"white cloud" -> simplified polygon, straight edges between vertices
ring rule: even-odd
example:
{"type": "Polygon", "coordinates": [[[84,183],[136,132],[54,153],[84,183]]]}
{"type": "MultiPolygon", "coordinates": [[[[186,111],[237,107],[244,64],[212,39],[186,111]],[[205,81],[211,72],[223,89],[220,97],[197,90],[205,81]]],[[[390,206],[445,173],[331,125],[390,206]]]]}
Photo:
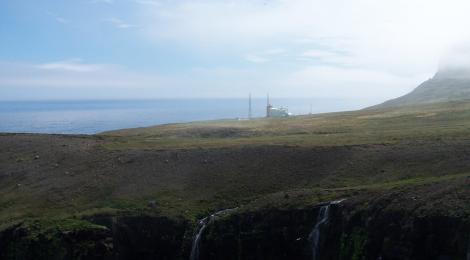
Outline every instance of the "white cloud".
{"type": "Polygon", "coordinates": [[[49,12],[46,12],[47,15],[53,17],[58,23],[67,24],[69,23],[69,20],[60,16],[57,15],[53,13],[48,11],[49,12]]]}
{"type": "Polygon", "coordinates": [[[199,68],[181,76],[175,85],[176,89],[185,89],[185,94],[191,97],[195,96],[200,97],[240,97],[249,92],[254,96],[263,97],[268,91],[274,97],[313,97],[336,98],[349,98],[381,101],[407,93],[424,80],[429,78],[430,74],[408,76],[396,75],[382,71],[350,68],[343,68],[324,65],[326,66],[309,66],[294,70],[275,71],[256,68],[227,69],[222,67],[214,68],[199,68]]]}
{"type": "Polygon", "coordinates": [[[302,56],[305,57],[317,59],[328,59],[332,57],[334,57],[343,56],[336,52],[334,52],[323,50],[310,50],[303,53],[302,56]]]}
{"type": "Polygon", "coordinates": [[[161,75],[153,73],[137,72],[120,66],[109,64],[90,64],[77,60],[64,61],[41,64],[9,63],[0,63],[0,89],[12,91],[27,88],[35,88],[39,91],[55,88],[60,89],[63,93],[67,93],[67,89],[81,90],[81,95],[92,99],[97,91],[101,93],[108,93],[109,97],[113,97],[118,91],[122,97],[145,98],[179,97],[184,98],[207,97],[237,97],[244,96],[249,92],[258,97],[263,96],[268,92],[275,97],[317,97],[374,98],[381,101],[391,97],[401,95],[410,90],[429,75],[409,76],[399,76],[379,71],[350,68],[341,68],[330,66],[313,66],[292,70],[286,70],[251,68],[230,69],[225,67],[197,68],[172,75],[161,75]]]}
{"type": "Polygon", "coordinates": [[[348,68],[343,68],[331,66],[310,66],[291,73],[286,77],[277,83],[277,88],[287,88],[291,91],[302,93],[310,93],[310,95],[318,97],[341,97],[345,98],[349,97],[358,98],[380,98],[384,99],[405,94],[430,75],[399,76],[386,72],[375,70],[348,68]]]}
{"type": "Polygon", "coordinates": [[[110,23],[114,26],[119,29],[126,29],[135,27],[137,26],[128,23],[118,18],[109,18],[104,20],[104,21],[110,23]]]}
{"type": "Polygon", "coordinates": [[[281,48],[272,48],[274,49],[269,49],[264,51],[263,54],[268,55],[277,55],[282,54],[286,52],[286,50],[281,48]]]}
{"type": "Polygon", "coordinates": [[[439,63],[439,67],[442,69],[454,69],[456,68],[463,69],[461,68],[470,69],[470,42],[465,43],[467,44],[456,45],[448,51],[446,53],[441,59],[439,63]]]}
{"type": "MultiPolygon", "coordinates": [[[[301,48],[320,51],[327,49],[331,54],[323,53],[321,59],[340,65],[354,66],[358,68],[378,70],[394,74],[417,74],[429,73],[436,69],[439,58],[453,43],[470,39],[470,16],[466,15],[470,7],[470,2],[463,0],[407,0],[387,1],[357,0],[353,1],[335,0],[328,1],[314,0],[233,1],[199,0],[193,1],[164,2],[157,8],[145,8],[142,13],[147,35],[159,42],[165,41],[178,43],[189,48],[194,48],[247,53],[273,44],[302,53],[301,48]]],[[[248,59],[257,62],[270,59],[258,53],[248,55],[248,59]]]]}
{"type": "MultiPolygon", "coordinates": [[[[137,12],[118,16],[137,24],[145,39],[158,43],[155,48],[148,51],[164,52],[165,48],[190,54],[193,65],[203,67],[191,70],[178,68],[163,81],[165,88],[159,88],[159,94],[166,96],[241,96],[252,90],[255,95],[263,95],[268,91],[278,96],[358,96],[390,98],[403,94],[431,76],[435,71],[442,56],[457,43],[470,42],[470,17],[468,13],[470,2],[466,0],[326,0],[207,0],[175,1],[133,0],[132,8],[137,8],[137,12]],[[245,61],[262,65],[249,67],[245,61]]],[[[162,79],[145,73],[136,73],[122,67],[103,64],[88,64],[75,60],[27,66],[30,73],[3,73],[4,68],[0,68],[0,83],[4,85],[7,79],[11,83],[41,85],[48,83],[60,86],[78,85],[135,86],[162,86],[162,79]]],[[[104,20],[117,28],[125,29],[137,26],[117,17],[104,20]]],[[[444,63],[468,63],[459,49],[452,59],[443,59],[444,63]]],[[[187,60],[170,57],[177,60],[171,63],[182,63],[187,60]]],[[[114,3],[110,0],[96,0],[95,2],[114,3]]],[[[182,64],[185,69],[190,64],[182,64]]]]}
{"type": "Polygon", "coordinates": [[[66,19],[62,17],[57,17],[55,18],[57,22],[64,24],[66,24],[70,22],[66,19]]]}
{"type": "Polygon", "coordinates": [[[107,64],[86,64],[76,60],[72,60],[46,63],[42,64],[18,63],[0,63],[0,88],[34,87],[87,88],[123,88],[138,89],[144,87],[153,87],[158,88],[162,86],[164,81],[163,77],[157,76],[153,74],[139,73],[117,65],[107,64]]]}
{"type": "Polygon", "coordinates": [[[287,51],[281,48],[272,48],[274,49],[269,49],[262,51],[254,53],[250,53],[245,55],[245,60],[246,60],[253,63],[265,63],[274,59],[278,56],[283,54],[287,51]]]}
{"type": "Polygon", "coordinates": [[[360,57],[356,57],[343,53],[336,51],[336,52],[318,49],[314,49],[306,51],[300,55],[299,59],[306,61],[319,61],[317,62],[327,63],[340,66],[348,66],[350,67],[358,65],[358,61],[361,61],[360,57]]]}
{"type": "Polygon", "coordinates": [[[97,71],[103,69],[104,65],[94,64],[88,64],[82,63],[80,59],[71,59],[73,60],[69,60],[53,62],[41,64],[36,66],[37,68],[45,70],[67,71],[80,72],[90,72],[97,71]]]}
{"type": "Polygon", "coordinates": [[[135,0],[135,3],[143,5],[157,6],[161,6],[163,4],[159,1],[153,0],[135,0]]]}
{"type": "Polygon", "coordinates": [[[264,63],[268,61],[269,61],[269,59],[259,56],[255,54],[247,54],[245,57],[246,60],[253,63],[264,63]]]}

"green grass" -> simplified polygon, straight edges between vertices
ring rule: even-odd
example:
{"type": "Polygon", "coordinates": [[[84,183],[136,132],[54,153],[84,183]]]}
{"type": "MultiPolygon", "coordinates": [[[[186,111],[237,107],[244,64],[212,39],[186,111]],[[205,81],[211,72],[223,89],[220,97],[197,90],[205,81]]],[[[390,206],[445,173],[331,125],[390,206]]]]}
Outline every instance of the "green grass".
{"type": "MultiPolygon", "coordinates": [[[[303,207],[326,201],[344,197],[351,197],[367,192],[410,191],[431,185],[446,185],[459,187],[469,181],[470,169],[458,164],[454,169],[451,153],[455,149],[463,159],[466,153],[463,148],[470,139],[470,103],[454,102],[412,107],[377,109],[294,117],[283,119],[257,119],[249,121],[225,120],[166,125],[135,129],[128,129],[104,133],[96,137],[82,137],[87,140],[95,138],[99,140],[99,148],[91,156],[93,162],[86,166],[72,164],[67,171],[76,172],[73,177],[51,172],[50,167],[56,161],[37,166],[34,161],[25,161],[33,167],[27,170],[23,168],[11,169],[10,172],[19,172],[18,178],[13,176],[0,187],[0,223],[13,223],[26,219],[40,220],[42,226],[66,229],[81,228],[95,228],[79,220],[85,217],[98,214],[161,214],[169,216],[183,216],[191,221],[223,208],[244,207],[247,211],[265,207],[303,207]],[[262,147],[271,146],[280,146],[291,152],[283,157],[271,157],[270,148],[253,158],[245,158],[239,153],[240,160],[230,160],[231,153],[224,159],[229,163],[218,166],[217,162],[205,164],[197,158],[192,161],[179,161],[163,163],[165,152],[190,151],[201,157],[206,152],[216,156],[220,147],[229,150],[247,147],[262,147]],[[302,148],[319,148],[308,152],[315,155],[304,157],[315,162],[297,168],[294,162],[304,164],[303,157],[288,159],[302,153],[302,148]],[[116,158],[136,154],[146,159],[134,164],[120,164],[116,158]],[[328,160],[335,152],[340,155],[337,160],[328,160]],[[109,172],[97,174],[101,167],[106,168],[109,172]],[[148,205],[150,201],[155,201],[156,207],[151,209],[148,205]],[[322,157],[332,147],[332,155],[322,157]],[[147,164],[147,168],[140,170],[139,164],[147,164]],[[17,182],[23,184],[20,188],[16,187],[17,182]],[[184,167],[182,171],[175,171],[179,167],[184,167]],[[400,151],[411,153],[401,155],[400,151]],[[287,149],[294,146],[297,150],[287,149]]],[[[9,158],[25,157],[20,154],[8,154],[9,158]]],[[[186,159],[194,158],[189,154],[186,159]]]]}
{"type": "Polygon", "coordinates": [[[363,193],[374,193],[378,194],[391,191],[401,191],[405,192],[415,189],[419,190],[420,187],[438,184],[445,184],[454,181],[465,183],[470,181],[470,173],[457,174],[440,176],[420,177],[411,178],[389,182],[384,182],[365,185],[354,185],[336,188],[323,188],[303,189],[287,190],[263,196],[259,196],[246,204],[242,206],[242,210],[256,210],[260,208],[302,208],[324,202],[347,198],[363,193]]]}
{"type": "Polygon", "coordinates": [[[460,174],[455,174],[439,176],[425,176],[406,178],[400,180],[389,182],[383,182],[365,185],[361,185],[355,186],[354,185],[331,189],[337,191],[360,190],[382,190],[400,188],[410,186],[416,186],[426,184],[430,184],[448,181],[453,180],[460,180],[465,181],[470,178],[470,173],[462,173],[460,174]]]}
{"type": "Polygon", "coordinates": [[[249,121],[227,120],[201,122],[185,124],[177,124],[143,128],[120,130],[101,134],[108,141],[103,145],[110,150],[135,149],[182,149],[226,147],[254,145],[285,145],[308,146],[327,146],[350,145],[381,143],[393,143],[409,140],[451,140],[470,139],[467,133],[470,126],[470,102],[451,102],[438,104],[400,108],[378,109],[294,117],[285,119],[257,119],[249,121]]]}

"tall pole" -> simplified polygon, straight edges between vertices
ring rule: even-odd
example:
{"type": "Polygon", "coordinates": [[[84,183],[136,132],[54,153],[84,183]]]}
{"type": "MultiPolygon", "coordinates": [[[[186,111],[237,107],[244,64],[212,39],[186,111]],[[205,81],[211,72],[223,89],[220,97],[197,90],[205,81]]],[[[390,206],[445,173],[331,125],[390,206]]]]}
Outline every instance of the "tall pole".
{"type": "Polygon", "coordinates": [[[270,117],[271,111],[271,106],[269,97],[269,93],[267,93],[267,100],[266,113],[266,117],[270,117]]]}
{"type": "Polygon", "coordinates": [[[251,93],[249,93],[249,104],[248,119],[251,120],[252,118],[252,104],[251,93]]]}

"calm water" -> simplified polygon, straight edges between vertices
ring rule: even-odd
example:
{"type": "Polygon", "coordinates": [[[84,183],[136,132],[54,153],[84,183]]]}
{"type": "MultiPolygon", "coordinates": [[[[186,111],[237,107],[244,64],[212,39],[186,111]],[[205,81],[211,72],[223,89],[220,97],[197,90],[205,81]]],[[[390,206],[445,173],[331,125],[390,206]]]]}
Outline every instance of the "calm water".
{"type": "MultiPolygon", "coordinates": [[[[110,130],[154,125],[159,124],[233,118],[246,118],[248,111],[248,99],[209,99],[167,100],[143,100],[95,101],[6,101],[0,102],[0,132],[43,133],[92,134],[110,130]]],[[[329,99],[272,99],[273,106],[287,106],[290,112],[297,114],[309,114],[311,104],[313,113],[358,109],[368,105],[372,105],[375,101],[329,99]]],[[[253,116],[260,117],[265,115],[265,99],[254,99],[252,102],[253,116]]]]}

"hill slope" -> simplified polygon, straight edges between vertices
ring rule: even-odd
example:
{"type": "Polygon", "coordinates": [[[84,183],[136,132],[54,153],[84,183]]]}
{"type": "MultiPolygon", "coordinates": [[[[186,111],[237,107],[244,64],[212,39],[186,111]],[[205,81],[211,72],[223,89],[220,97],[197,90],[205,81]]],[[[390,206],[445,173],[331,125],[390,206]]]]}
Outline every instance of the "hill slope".
{"type": "Polygon", "coordinates": [[[311,251],[302,250],[310,244],[308,238],[322,206],[328,201],[347,198],[338,208],[332,207],[330,238],[325,237],[325,254],[336,254],[321,259],[366,259],[462,259],[467,250],[470,221],[470,140],[468,134],[470,127],[470,102],[449,102],[401,108],[386,108],[278,119],[260,119],[248,121],[231,120],[169,125],[123,130],[91,136],[0,134],[0,259],[188,259],[197,220],[221,209],[238,208],[232,215],[212,222],[201,242],[201,259],[312,259],[311,251]]]}
{"type": "Polygon", "coordinates": [[[470,99],[470,69],[447,69],[437,72],[434,77],[424,82],[410,93],[398,98],[387,101],[381,104],[374,107],[393,107],[441,102],[452,101],[456,101],[470,99]]]}

